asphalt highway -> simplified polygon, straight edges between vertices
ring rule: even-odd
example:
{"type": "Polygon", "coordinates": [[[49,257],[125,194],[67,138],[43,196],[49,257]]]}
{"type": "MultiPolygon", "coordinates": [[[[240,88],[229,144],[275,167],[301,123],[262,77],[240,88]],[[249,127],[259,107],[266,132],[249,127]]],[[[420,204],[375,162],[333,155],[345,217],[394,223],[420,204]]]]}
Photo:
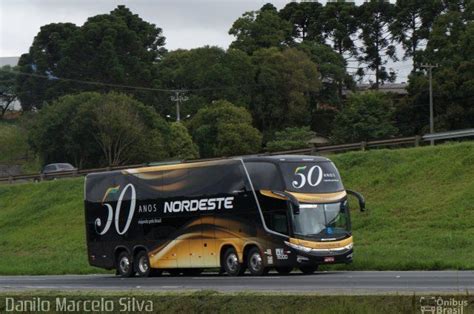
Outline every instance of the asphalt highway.
{"type": "Polygon", "coordinates": [[[275,273],[260,277],[245,275],[241,277],[230,277],[213,273],[205,273],[200,276],[192,277],[179,276],[175,277],[164,275],[160,277],[146,278],[122,278],[111,275],[73,275],[51,276],[0,276],[0,292],[35,290],[77,290],[124,291],[135,290],[169,292],[173,291],[214,290],[222,292],[256,291],[263,292],[288,292],[336,294],[427,293],[474,293],[474,271],[335,271],[333,272],[318,272],[312,275],[304,275],[298,273],[282,276],[275,273]]]}

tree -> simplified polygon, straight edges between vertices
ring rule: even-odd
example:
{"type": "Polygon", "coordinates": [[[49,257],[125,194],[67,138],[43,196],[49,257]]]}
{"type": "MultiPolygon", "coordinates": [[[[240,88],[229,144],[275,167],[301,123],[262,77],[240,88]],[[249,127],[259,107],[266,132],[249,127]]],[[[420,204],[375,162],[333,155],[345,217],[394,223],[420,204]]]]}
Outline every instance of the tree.
{"type": "Polygon", "coordinates": [[[319,91],[321,85],[320,76],[317,67],[305,53],[295,48],[288,48],[282,51],[275,48],[261,49],[255,52],[252,58],[255,65],[257,67],[256,88],[250,108],[258,128],[270,135],[275,131],[284,127],[303,125],[308,125],[311,119],[311,112],[314,108],[311,107],[310,100],[310,95],[319,91]]]}
{"type": "Polygon", "coordinates": [[[333,137],[334,141],[339,142],[354,142],[385,138],[393,136],[398,132],[397,128],[393,125],[393,118],[394,110],[392,102],[389,95],[376,92],[364,92],[366,93],[353,94],[349,96],[347,104],[336,117],[334,122],[333,137]]]}
{"type": "MultiPolygon", "coordinates": [[[[250,57],[241,50],[234,49],[224,50],[220,48],[206,46],[189,50],[178,50],[167,53],[157,67],[156,71],[159,75],[155,87],[167,89],[177,89],[192,90],[187,95],[189,99],[182,108],[182,116],[193,115],[202,107],[214,100],[225,99],[238,105],[246,105],[250,102],[255,70],[250,57]]],[[[168,94],[162,94],[157,102],[157,109],[162,115],[173,114],[174,106],[171,102],[168,94]]]]}
{"type": "Polygon", "coordinates": [[[4,65],[0,70],[0,119],[2,119],[7,111],[10,107],[17,100],[16,85],[16,75],[12,71],[12,67],[8,65],[4,65]]]}
{"type": "MultiPolygon", "coordinates": [[[[436,131],[451,130],[473,127],[474,123],[474,110],[472,106],[474,99],[474,24],[469,18],[468,11],[460,10],[451,3],[454,8],[445,11],[435,19],[426,49],[419,55],[422,62],[438,65],[433,71],[434,124],[436,131]]],[[[423,133],[428,131],[429,115],[428,106],[429,102],[428,93],[428,78],[423,72],[414,72],[409,79],[409,98],[405,105],[398,109],[397,116],[403,118],[400,122],[402,126],[411,125],[410,129],[404,127],[404,131],[408,129],[415,133],[423,133]]]]}
{"type": "Polygon", "coordinates": [[[396,2],[396,13],[395,18],[390,28],[394,39],[403,46],[404,50],[405,50],[404,59],[413,58],[414,70],[418,67],[420,60],[420,51],[425,47],[430,34],[435,17],[439,15],[443,10],[442,1],[440,0],[431,1],[413,0],[400,0],[396,2]]]}
{"type": "Polygon", "coordinates": [[[418,51],[421,45],[425,44],[429,36],[435,17],[439,15],[443,9],[441,0],[430,1],[414,0],[398,0],[396,3],[396,13],[395,18],[390,28],[395,40],[402,44],[402,45],[405,50],[404,60],[410,57],[414,58],[415,64],[418,59],[418,51]]]}
{"type": "Polygon", "coordinates": [[[171,124],[170,133],[169,153],[172,158],[185,159],[194,159],[199,158],[198,148],[196,144],[193,143],[192,138],[189,133],[186,127],[180,122],[175,122],[171,124]]]}
{"type": "Polygon", "coordinates": [[[231,156],[251,154],[258,153],[261,148],[262,136],[258,130],[247,123],[222,123],[218,125],[217,132],[217,156],[231,156]]]}
{"type": "Polygon", "coordinates": [[[294,127],[292,128],[285,128],[284,130],[275,132],[274,139],[267,143],[266,148],[269,151],[279,151],[290,150],[309,147],[309,140],[313,138],[316,134],[307,127],[294,127]]]}
{"type": "Polygon", "coordinates": [[[321,87],[316,102],[319,104],[330,104],[336,106],[336,107],[340,105],[342,100],[342,91],[343,87],[350,89],[355,86],[352,76],[346,73],[346,63],[343,57],[335,52],[329,46],[315,42],[309,41],[304,41],[298,48],[306,53],[317,66],[321,77],[321,87]]]}
{"type": "Polygon", "coordinates": [[[289,22],[282,19],[274,6],[270,4],[266,4],[258,11],[252,11],[244,13],[241,17],[236,20],[229,31],[229,34],[237,38],[231,43],[230,48],[239,49],[249,54],[261,48],[278,47],[285,47],[291,40],[292,27],[289,22]]]}
{"type": "Polygon", "coordinates": [[[292,32],[292,36],[295,41],[300,42],[307,40],[315,41],[320,43],[324,43],[322,32],[322,14],[323,8],[321,4],[317,2],[290,2],[278,12],[281,18],[291,23],[293,29],[292,32]]]}
{"type": "MultiPolygon", "coordinates": [[[[87,114],[92,111],[93,119],[88,134],[94,139],[100,148],[107,165],[111,166],[115,166],[132,162],[147,162],[161,159],[167,155],[164,152],[164,140],[163,135],[154,128],[154,123],[150,124],[145,118],[153,114],[143,104],[124,95],[112,93],[101,98],[101,104],[96,101],[86,103],[83,107],[79,115],[80,118],[82,113],[87,114]]],[[[156,115],[155,119],[159,119],[156,115]]]]}
{"type": "Polygon", "coordinates": [[[227,155],[225,156],[255,153],[259,151],[261,147],[261,136],[259,131],[252,127],[252,118],[249,112],[244,108],[235,106],[231,103],[224,100],[214,102],[210,105],[199,110],[195,116],[189,121],[188,126],[193,137],[199,148],[200,156],[206,158],[227,155]]]}
{"type": "Polygon", "coordinates": [[[357,13],[357,8],[354,3],[348,2],[335,2],[333,3],[327,3],[324,8],[322,16],[324,35],[325,39],[327,39],[335,51],[346,60],[351,59],[358,55],[354,37],[358,30],[357,13]]]}
{"type": "MultiPolygon", "coordinates": [[[[25,110],[42,107],[43,103],[50,102],[60,96],[67,94],[90,90],[106,92],[114,88],[100,83],[150,87],[155,76],[153,72],[153,65],[163,56],[165,39],[162,35],[162,30],[154,25],[144,21],[124,6],[119,6],[109,14],[98,15],[90,18],[80,28],[70,23],[50,24],[42,27],[30,48],[29,53],[22,55],[19,62],[20,69],[25,75],[19,76],[19,94],[20,100],[25,110]],[[89,84],[78,82],[79,81],[97,82],[89,84]]],[[[150,97],[150,92],[131,90],[126,90],[139,99],[146,100],[150,97]]]]}
{"type": "Polygon", "coordinates": [[[124,94],[112,93],[104,95],[93,92],[85,92],[80,94],[64,96],[43,108],[36,116],[29,131],[29,138],[32,146],[45,163],[54,162],[70,162],[80,167],[94,167],[108,165],[116,165],[133,162],[133,163],[146,162],[162,159],[168,157],[168,149],[165,144],[169,136],[169,130],[167,124],[150,108],[124,94]]]}
{"type": "Polygon", "coordinates": [[[375,72],[375,81],[374,86],[377,90],[380,85],[387,81],[394,81],[396,77],[394,71],[388,72],[385,66],[389,59],[397,61],[396,51],[395,47],[392,43],[393,39],[390,30],[390,26],[393,22],[394,18],[394,5],[387,1],[383,0],[371,0],[358,7],[358,18],[361,31],[359,36],[364,45],[360,51],[359,61],[367,65],[366,69],[360,67],[357,73],[361,76],[367,72],[367,69],[375,72]]]}
{"type": "Polygon", "coordinates": [[[71,123],[76,115],[80,105],[95,96],[86,93],[73,96],[65,96],[59,99],[52,104],[46,106],[38,113],[34,117],[29,123],[28,130],[28,136],[30,145],[44,163],[59,162],[69,162],[79,167],[95,165],[92,160],[100,160],[100,152],[94,140],[88,135],[88,131],[82,132],[89,121],[85,119],[76,119],[71,123]],[[75,130],[79,130],[78,135],[75,130]]]}
{"type": "Polygon", "coordinates": [[[40,31],[34,39],[28,53],[22,55],[18,61],[19,70],[24,75],[18,75],[17,79],[18,89],[18,96],[24,111],[28,111],[36,108],[40,109],[44,103],[67,93],[71,88],[71,84],[67,82],[55,80],[55,76],[65,75],[60,69],[59,65],[64,56],[64,50],[67,45],[67,42],[78,29],[77,26],[71,23],[53,23],[41,27],[40,31]]]}

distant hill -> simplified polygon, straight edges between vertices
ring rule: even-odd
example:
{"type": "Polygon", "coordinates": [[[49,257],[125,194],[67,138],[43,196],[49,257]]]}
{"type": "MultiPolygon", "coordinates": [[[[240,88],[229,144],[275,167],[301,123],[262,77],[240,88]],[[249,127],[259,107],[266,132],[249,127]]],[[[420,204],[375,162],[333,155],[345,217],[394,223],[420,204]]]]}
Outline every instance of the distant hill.
{"type": "Polygon", "coordinates": [[[5,66],[5,65],[16,66],[18,62],[20,57],[0,57],[0,67],[5,66]]]}

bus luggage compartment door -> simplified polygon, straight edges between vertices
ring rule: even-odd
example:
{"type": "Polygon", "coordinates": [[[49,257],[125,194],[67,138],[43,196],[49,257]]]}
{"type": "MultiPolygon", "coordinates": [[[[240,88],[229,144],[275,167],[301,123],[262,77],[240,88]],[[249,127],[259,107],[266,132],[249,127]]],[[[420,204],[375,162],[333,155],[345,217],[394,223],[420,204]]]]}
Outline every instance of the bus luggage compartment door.
{"type": "Polygon", "coordinates": [[[219,255],[218,249],[216,244],[215,233],[215,220],[213,215],[205,215],[201,217],[201,237],[200,241],[201,251],[201,262],[202,266],[209,267],[219,267],[219,261],[218,257],[219,255]]]}

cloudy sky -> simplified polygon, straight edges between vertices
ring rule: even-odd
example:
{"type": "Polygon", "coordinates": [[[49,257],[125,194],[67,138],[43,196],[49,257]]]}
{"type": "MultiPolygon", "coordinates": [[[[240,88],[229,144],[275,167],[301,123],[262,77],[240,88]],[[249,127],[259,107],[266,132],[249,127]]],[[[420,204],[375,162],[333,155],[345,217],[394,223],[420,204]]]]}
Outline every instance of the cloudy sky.
{"type": "MultiPolygon", "coordinates": [[[[81,26],[89,16],[111,12],[118,4],[124,4],[147,21],[151,22],[162,28],[166,39],[166,48],[170,50],[181,48],[192,48],[207,45],[214,45],[226,48],[234,38],[227,33],[233,22],[246,11],[256,10],[266,3],[271,2],[279,9],[292,0],[131,0],[32,0],[0,0],[0,57],[18,56],[28,51],[33,39],[42,25],[60,22],[71,22],[81,26]]],[[[400,71],[400,76],[404,76],[409,68],[406,63],[395,65],[400,71]]],[[[356,0],[357,4],[364,0],[356,0]]],[[[400,77],[401,82],[406,78],[400,77]]]]}

